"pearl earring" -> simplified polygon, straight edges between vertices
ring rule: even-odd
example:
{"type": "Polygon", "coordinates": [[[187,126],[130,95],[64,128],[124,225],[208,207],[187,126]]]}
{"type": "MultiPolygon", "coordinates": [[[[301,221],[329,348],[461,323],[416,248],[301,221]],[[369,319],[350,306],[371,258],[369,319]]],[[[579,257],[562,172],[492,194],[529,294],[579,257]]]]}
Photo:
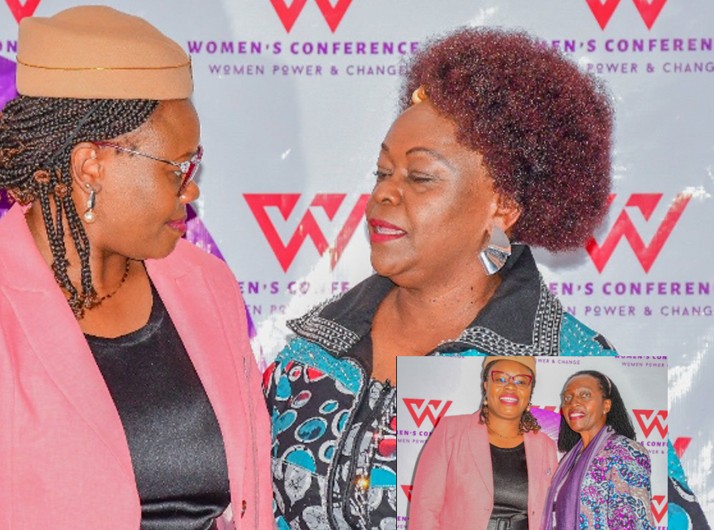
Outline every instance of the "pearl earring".
{"type": "Polygon", "coordinates": [[[86,204],[87,208],[82,216],[85,222],[91,224],[96,220],[96,216],[94,210],[95,205],[96,201],[96,191],[88,184],[85,185],[90,191],[86,204]]]}

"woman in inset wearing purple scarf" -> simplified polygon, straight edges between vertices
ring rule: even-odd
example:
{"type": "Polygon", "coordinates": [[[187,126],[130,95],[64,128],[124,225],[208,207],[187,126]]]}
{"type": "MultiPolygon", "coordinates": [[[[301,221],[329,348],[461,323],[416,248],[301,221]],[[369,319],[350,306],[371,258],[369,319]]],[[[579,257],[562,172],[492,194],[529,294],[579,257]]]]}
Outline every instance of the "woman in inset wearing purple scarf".
{"type": "Polygon", "coordinates": [[[548,492],[542,530],[616,529],[647,530],[656,528],[651,510],[650,461],[648,451],[635,440],[634,428],[618,390],[609,377],[597,371],[581,371],[574,374],[566,381],[561,396],[561,423],[557,448],[568,453],[561,460],[548,492]]]}

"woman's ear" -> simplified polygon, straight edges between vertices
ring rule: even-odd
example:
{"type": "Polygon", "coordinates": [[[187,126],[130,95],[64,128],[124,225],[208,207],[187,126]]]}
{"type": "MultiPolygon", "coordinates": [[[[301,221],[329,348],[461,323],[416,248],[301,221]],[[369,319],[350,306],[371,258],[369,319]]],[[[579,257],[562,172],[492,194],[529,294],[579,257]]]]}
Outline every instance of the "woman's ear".
{"type": "Polygon", "coordinates": [[[496,211],[494,214],[494,222],[500,225],[503,231],[510,235],[511,228],[513,227],[520,217],[522,210],[521,206],[513,199],[501,193],[497,193],[496,211]]]}
{"type": "Polygon", "coordinates": [[[603,403],[605,413],[609,413],[611,409],[612,401],[609,399],[605,399],[603,403]]]}
{"type": "Polygon", "coordinates": [[[81,142],[73,148],[70,159],[70,170],[73,182],[77,189],[88,190],[92,189],[97,193],[101,187],[101,161],[99,160],[98,149],[96,145],[90,142],[81,142]]]}

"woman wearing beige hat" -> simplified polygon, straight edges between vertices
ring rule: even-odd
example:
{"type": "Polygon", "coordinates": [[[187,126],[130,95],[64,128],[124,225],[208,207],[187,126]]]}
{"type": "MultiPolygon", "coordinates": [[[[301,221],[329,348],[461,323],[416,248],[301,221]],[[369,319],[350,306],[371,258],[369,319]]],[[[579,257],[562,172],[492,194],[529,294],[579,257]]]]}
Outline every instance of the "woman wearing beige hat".
{"type": "Polygon", "coordinates": [[[268,420],[259,389],[258,374],[248,342],[245,314],[237,283],[226,265],[180,239],[186,229],[186,205],[200,194],[193,177],[201,158],[198,117],[189,99],[192,89],[190,62],[184,51],[147,22],[106,7],[88,6],[69,9],[49,18],[25,18],[20,25],[17,80],[19,96],[7,104],[0,119],[0,184],[17,202],[0,223],[0,529],[216,529],[231,512],[237,528],[272,528],[268,450],[268,420]]]}
{"type": "Polygon", "coordinates": [[[430,530],[464,528],[475,528],[491,530],[525,530],[539,527],[549,483],[557,467],[555,442],[540,431],[538,423],[528,410],[535,382],[535,358],[515,357],[486,357],[482,373],[483,396],[479,410],[469,415],[446,416],[439,421],[423,449],[416,469],[410,506],[409,530],[430,530]]]}

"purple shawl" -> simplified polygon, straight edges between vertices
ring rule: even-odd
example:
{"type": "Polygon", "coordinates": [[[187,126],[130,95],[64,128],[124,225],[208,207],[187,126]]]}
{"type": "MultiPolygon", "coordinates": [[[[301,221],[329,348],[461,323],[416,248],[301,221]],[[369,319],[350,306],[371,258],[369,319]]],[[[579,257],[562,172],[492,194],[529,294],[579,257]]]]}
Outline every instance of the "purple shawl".
{"type": "Polygon", "coordinates": [[[593,459],[598,455],[615,431],[609,426],[604,426],[580,455],[583,444],[582,439],[562,458],[550,485],[544,511],[542,530],[579,530],[579,520],[580,492],[584,478],[593,459]],[[562,494],[561,501],[555,508],[555,500],[562,494]],[[566,489],[561,488],[567,484],[566,489]],[[554,521],[554,511],[556,516],[554,521]]]}

